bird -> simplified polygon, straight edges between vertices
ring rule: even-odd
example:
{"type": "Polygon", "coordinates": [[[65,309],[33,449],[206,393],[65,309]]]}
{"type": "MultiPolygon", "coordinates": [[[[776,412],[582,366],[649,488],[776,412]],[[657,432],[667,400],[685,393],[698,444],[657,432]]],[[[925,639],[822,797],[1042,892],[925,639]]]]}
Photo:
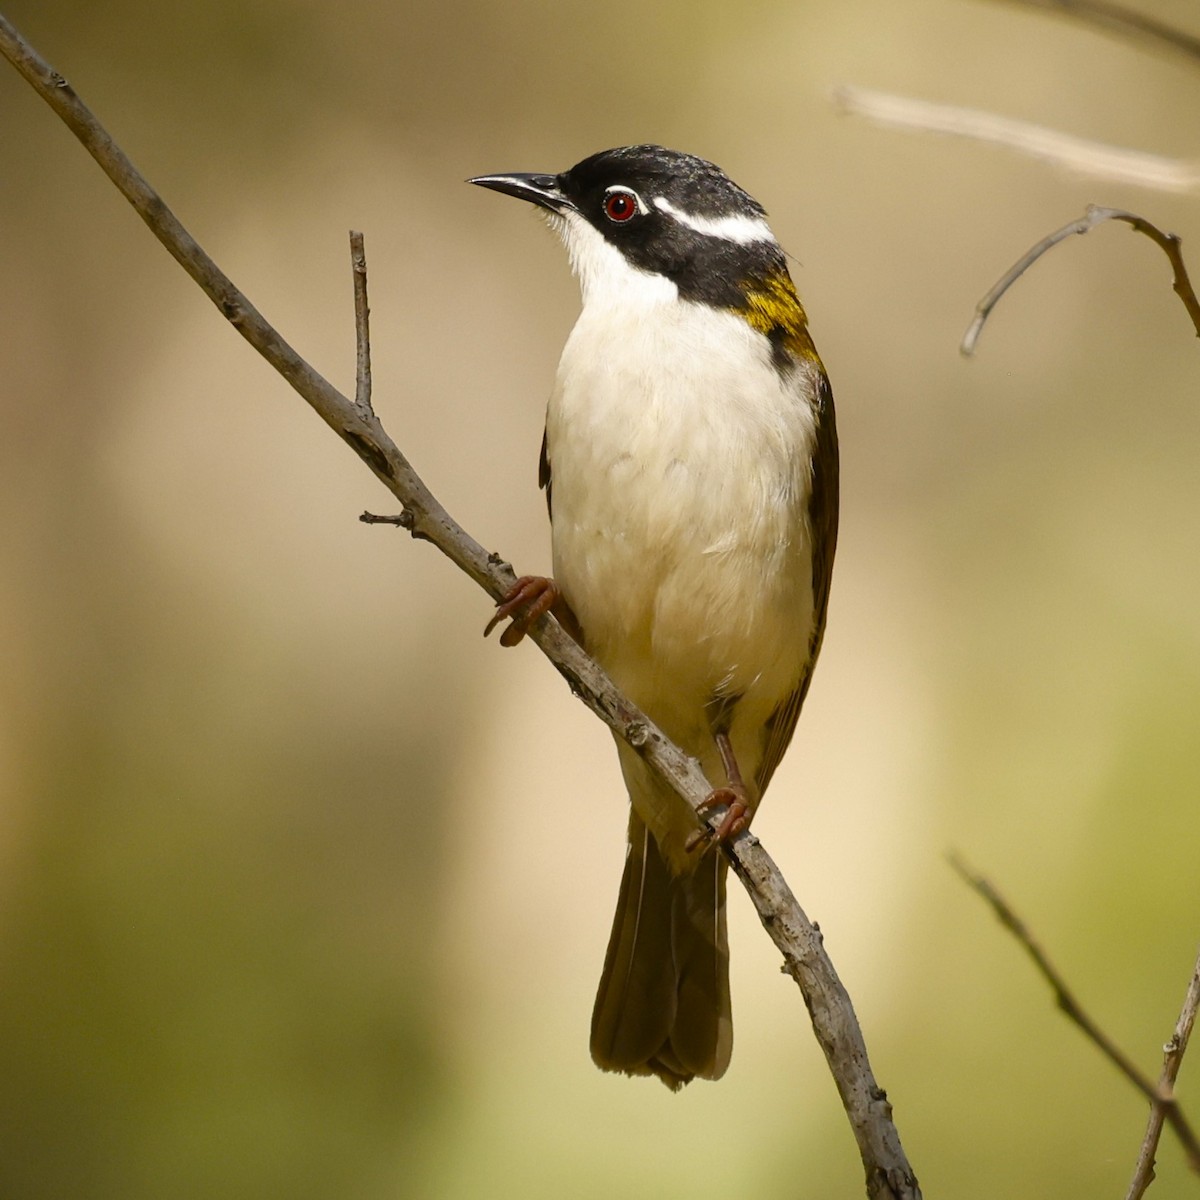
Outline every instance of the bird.
{"type": "Polygon", "coordinates": [[[562,239],[581,292],[581,311],[562,352],[547,410],[539,470],[551,524],[552,577],[522,576],[501,600],[484,633],[510,618],[500,641],[515,645],[544,614],[552,612],[633,703],[701,766],[713,789],[705,807],[728,806],[715,838],[701,837],[695,812],[619,737],[616,746],[630,803],[626,863],[591,1024],[591,1058],[604,1070],[658,1078],[674,1091],[696,1078],[718,1080],[728,1068],[733,1043],[725,898],[728,862],[717,846],[744,831],[792,738],[823,640],[838,527],[839,454],[832,392],[782,251],[760,203],[707,159],[642,143],[596,152],[560,174],[511,173],[476,176],[467,182],[530,202],[562,239]]]}

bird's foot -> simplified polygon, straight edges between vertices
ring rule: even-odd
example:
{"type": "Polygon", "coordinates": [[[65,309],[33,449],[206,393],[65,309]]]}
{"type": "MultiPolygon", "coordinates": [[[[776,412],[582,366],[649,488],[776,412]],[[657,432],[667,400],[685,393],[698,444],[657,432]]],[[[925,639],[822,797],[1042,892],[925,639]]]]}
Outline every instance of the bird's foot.
{"type": "Polygon", "coordinates": [[[500,622],[512,617],[512,624],[500,635],[501,646],[510,647],[518,644],[537,620],[561,602],[560,590],[551,578],[536,576],[523,576],[518,578],[506,594],[497,602],[496,611],[483,631],[486,638],[500,622]]]}
{"type": "Polygon", "coordinates": [[[706,823],[692,833],[685,844],[685,849],[690,852],[699,846],[714,842],[723,845],[748,828],[752,813],[744,787],[735,785],[714,789],[698,806],[697,812],[702,817],[714,809],[725,806],[727,810],[716,832],[706,823]]]}

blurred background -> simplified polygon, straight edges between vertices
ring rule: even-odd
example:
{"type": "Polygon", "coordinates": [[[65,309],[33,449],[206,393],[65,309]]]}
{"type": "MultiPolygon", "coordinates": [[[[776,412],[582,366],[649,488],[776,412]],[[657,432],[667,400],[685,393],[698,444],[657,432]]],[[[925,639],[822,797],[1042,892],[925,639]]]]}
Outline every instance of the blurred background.
{"type": "MultiPolygon", "coordinates": [[[[842,533],[825,651],[800,729],[756,828],[814,919],[851,993],[926,1196],[1122,1196],[1142,1137],[1146,1106],[1061,1016],[1019,949],[945,864],[952,847],[1004,889],[1107,1030],[1155,1075],[1200,938],[1199,352],[1159,250],[1115,224],[1061,246],[1007,295],[970,362],[956,348],[978,298],[1024,249],[1095,202],[1131,208],[1177,233],[1200,276],[1198,199],[1075,177],[993,146],[888,130],[834,112],[830,91],[843,82],[976,107],[1164,155],[1199,156],[1200,70],[1075,24],[988,0],[653,2],[625,8],[569,1],[8,0],[4,12],[73,84],[207,250],[318,370],[353,389],[353,335],[347,229],[367,234],[378,414],[436,493],[473,535],[527,571],[548,570],[548,534],[535,472],[545,398],[579,301],[561,249],[526,207],[463,185],[469,174],[560,169],[605,146],[651,139],[712,158],[764,202],[786,247],[838,400],[843,459],[842,533]]],[[[44,103],[5,64],[0,77],[0,1190],[3,1198],[806,1197],[861,1195],[861,1166],[801,1002],[739,888],[730,897],[737,1046],[727,1079],[682,1092],[596,1072],[587,1055],[588,1024],[622,863],[625,802],[611,742],[535,650],[481,641],[489,601],[430,548],[355,519],[395,503],[187,281],[44,103]]],[[[1154,1197],[1194,1195],[1180,1152],[1166,1137],[1154,1197]]],[[[1200,32],[1186,0],[1143,0],[1140,10],[1200,32]]],[[[1180,1092],[1200,1120],[1196,1062],[1185,1064],[1180,1092]]]]}

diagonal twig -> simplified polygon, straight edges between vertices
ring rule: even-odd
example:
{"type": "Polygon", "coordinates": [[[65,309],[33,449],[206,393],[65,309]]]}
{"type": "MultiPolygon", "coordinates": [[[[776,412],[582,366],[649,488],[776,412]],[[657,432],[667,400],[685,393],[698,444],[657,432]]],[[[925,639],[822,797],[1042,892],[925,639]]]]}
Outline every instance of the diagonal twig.
{"type": "Polygon", "coordinates": [[[1008,0],[1006,2],[1032,8],[1046,10],[1090,24],[1121,37],[1145,43],[1149,48],[1177,53],[1195,63],[1200,64],[1200,38],[1125,6],[1103,0],[1008,0]]]}
{"type": "MultiPolygon", "coordinates": [[[[43,60],[4,17],[0,15],[0,51],[65,122],[161,242],[241,334],[354,451],[400,502],[404,510],[396,522],[435,546],[497,600],[516,579],[508,563],[483,549],[442,507],[365,404],[355,404],[317,373],[275,330],[190,235],[66,81],[43,60]]],[[[785,880],[756,837],[743,833],[726,850],[763,923],[800,988],[855,1136],[872,1200],[919,1200],[921,1193],[891,1117],[891,1107],[873,1075],[861,1031],[849,997],[823,947],[821,935],[797,903],[785,880]]],[[[694,808],[699,809],[711,789],[695,760],[688,758],[617,690],[605,673],[549,615],[535,624],[529,633],[582,701],[638,752],[694,808]]],[[[361,348],[365,335],[365,318],[358,322],[361,348]]],[[[715,828],[723,815],[720,809],[709,817],[715,828]]],[[[360,355],[359,382],[366,378],[360,355]]]]}
{"type": "Polygon", "coordinates": [[[1026,925],[991,882],[973,871],[956,855],[950,854],[949,863],[965,882],[990,905],[997,918],[1013,935],[1029,955],[1040,973],[1053,990],[1057,1006],[1147,1099],[1163,1112],[1164,1117],[1180,1140],[1193,1170],[1200,1173],[1200,1143],[1170,1090],[1163,1091],[1129,1058],[1086,1012],[1026,925]]]}
{"type": "Polygon", "coordinates": [[[960,344],[960,352],[967,357],[972,356],[984,326],[994,307],[1017,279],[1048,251],[1074,234],[1084,234],[1102,223],[1112,220],[1128,223],[1134,230],[1147,236],[1161,248],[1171,264],[1173,272],[1173,290],[1179,296],[1200,338],[1200,304],[1194,291],[1182,257],[1180,240],[1177,235],[1164,232],[1141,216],[1123,210],[1089,205],[1085,216],[1069,223],[1041,240],[1023,255],[1001,278],[977,304],[975,314],[960,344]]]}
{"type": "MultiPolygon", "coordinates": [[[[1200,954],[1192,971],[1181,1012],[1171,1039],[1164,1045],[1164,1061],[1158,1084],[1159,1096],[1174,1097],[1174,1087],[1200,1005],[1200,954]]],[[[1164,1103],[1157,1099],[1152,1103],[1150,1117],[1126,1200],[1140,1200],[1155,1177],[1155,1158],[1160,1137],[1167,1115],[1164,1103]]]]}
{"type": "Polygon", "coordinates": [[[843,114],[864,117],[881,125],[913,131],[957,136],[999,145],[1072,172],[1158,190],[1185,194],[1200,191],[1200,162],[1167,157],[1078,137],[1063,131],[991,112],[844,84],[834,89],[832,97],[835,108],[843,114]]]}

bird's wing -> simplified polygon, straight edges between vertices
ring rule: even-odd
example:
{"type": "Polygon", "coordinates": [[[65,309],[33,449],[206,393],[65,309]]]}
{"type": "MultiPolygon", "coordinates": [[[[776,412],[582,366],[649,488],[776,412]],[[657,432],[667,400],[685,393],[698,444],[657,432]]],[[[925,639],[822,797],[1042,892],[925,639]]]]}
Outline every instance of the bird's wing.
{"type": "Polygon", "coordinates": [[[774,712],[768,722],[766,747],[756,777],[759,795],[763,793],[791,740],[811,679],[823,638],[838,530],[839,480],[838,446],[833,396],[827,377],[821,370],[815,403],[816,432],[808,513],[812,550],[812,571],[814,622],[805,669],[796,689],[774,712]]]}
{"type": "Polygon", "coordinates": [[[546,500],[548,512],[552,520],[551,497],[551,469],[548,451],[547,434],[544,429],[539,459],[538,480],[539,488],[544,489],[546,493],[546,500]]]}

